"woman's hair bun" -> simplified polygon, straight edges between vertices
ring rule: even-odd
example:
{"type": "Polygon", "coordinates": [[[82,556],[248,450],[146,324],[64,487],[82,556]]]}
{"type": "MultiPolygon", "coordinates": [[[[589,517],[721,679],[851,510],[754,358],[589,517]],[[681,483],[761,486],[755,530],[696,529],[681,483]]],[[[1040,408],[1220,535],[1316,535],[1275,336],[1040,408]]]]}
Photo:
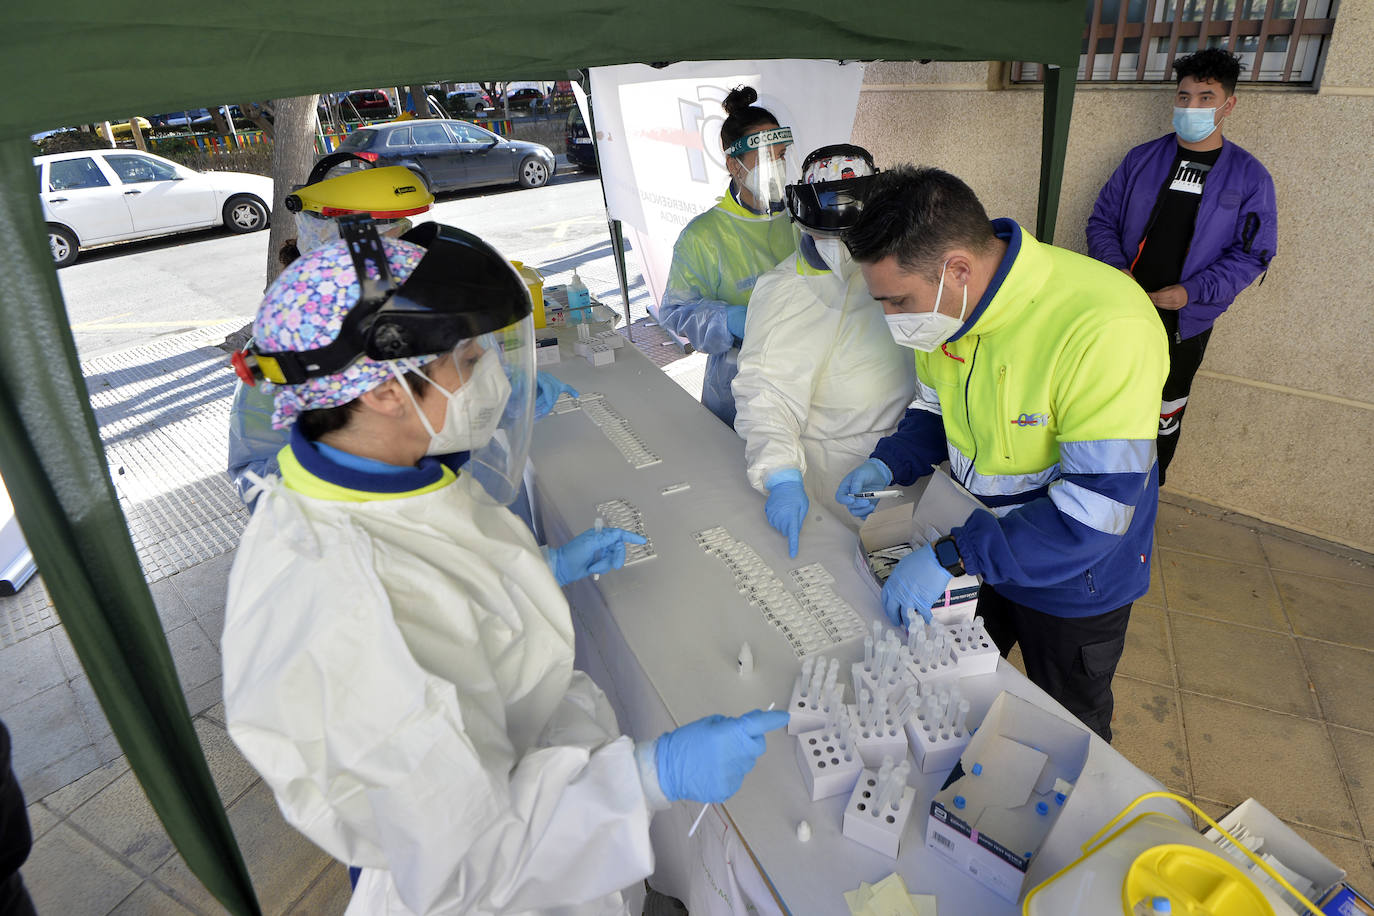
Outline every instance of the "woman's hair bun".
{"type": "Polygon", "coordinates": [[[743,111],[753,105],[758,99],[758,93],[753,87],[741,85],[730,91],[722,102],[723,107],[727,114],[732,116],[743,111]]]}

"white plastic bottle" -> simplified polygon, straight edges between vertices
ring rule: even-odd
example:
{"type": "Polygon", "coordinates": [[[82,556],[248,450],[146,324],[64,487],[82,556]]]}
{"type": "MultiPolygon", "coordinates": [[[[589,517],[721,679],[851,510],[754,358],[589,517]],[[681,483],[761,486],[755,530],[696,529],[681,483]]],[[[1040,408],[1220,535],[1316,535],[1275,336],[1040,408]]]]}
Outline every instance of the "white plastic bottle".
{"type": "Polygon", "coordinates": [[[571,322],[585,322],[590,320],[589,308],[590,304],[590,293],[575,268],[571,280],[567,286],[567,294],[569,315],[567,319],[571,322]]]}

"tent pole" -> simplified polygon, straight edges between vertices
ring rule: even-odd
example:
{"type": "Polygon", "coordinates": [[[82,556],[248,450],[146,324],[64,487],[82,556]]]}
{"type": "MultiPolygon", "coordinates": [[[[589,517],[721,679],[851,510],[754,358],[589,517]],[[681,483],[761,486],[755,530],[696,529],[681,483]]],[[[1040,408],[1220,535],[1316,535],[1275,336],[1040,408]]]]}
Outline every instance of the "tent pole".
{"type": "Polygon", "coordinates": [[[231,914],[260,916],[254,890],[193,727],[169,647],[116,496],[47,245],[32,164],[32,143],[23,138],[0,141],[0,173],[27,179],[0,181],[0,248],[9,253],[4,307],[10,319],[0,340],[0,464],[15,511],[58,614],[114,734],[156,814],[191,871],[231,914]]]}
{"type": "Polygon", "coordinates": [[[1044,85],[1041,170],[1036,233],[1038,239],[1047,243],[1053,242],[1064,169],[1076,80],[1075,71],[1066,71],[1055,65],[1046,65],[1044,85]]]}

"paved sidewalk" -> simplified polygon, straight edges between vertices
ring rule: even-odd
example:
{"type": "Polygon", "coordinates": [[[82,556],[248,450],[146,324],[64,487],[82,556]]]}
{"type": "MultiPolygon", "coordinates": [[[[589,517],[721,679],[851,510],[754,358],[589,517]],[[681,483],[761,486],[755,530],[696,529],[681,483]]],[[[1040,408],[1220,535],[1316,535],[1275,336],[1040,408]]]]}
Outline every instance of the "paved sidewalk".
{"type": "MultiPolygon", "coordinates": [[[[1136,604],[1116,685],[1115,744],[1128,758],[1214,815],[1253,795],[1343,868],[1356,888],[1374,892],[1374,571],[1371,559],[1308,537],[1198,505],[1183,505],[1166,495],[1160,513],[1151,592],[1136,604]]],[[[217,344],[232,324],[94,360],[84,366],[114,478],[212,771],[266,913],[341,914],[348,898],[345,870],[284,824],[268,790],[228,740],[224,726],[218,648],[226,581],[234,546],[247,518],[222,473],[232,380],[217,344]]],[[[128,768],[37,579],[12,598],[0,599],[0,714],[14,734],[16,768],[28,800],[37,845],[23,873],[42,914],[210,914],[222,911],[182,865],[128,768]]],[[[629,332],[630,339],[689,390],[700,387],[700,354],[684,359],[660,330],[640,320],[629,332]]]]}

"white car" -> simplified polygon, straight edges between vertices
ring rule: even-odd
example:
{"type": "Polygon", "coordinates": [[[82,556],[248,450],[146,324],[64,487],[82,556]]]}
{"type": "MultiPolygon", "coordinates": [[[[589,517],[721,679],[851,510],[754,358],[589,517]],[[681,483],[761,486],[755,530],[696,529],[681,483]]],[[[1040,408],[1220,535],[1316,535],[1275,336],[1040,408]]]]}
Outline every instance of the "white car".
{"type": "Polygon", "coordinates": [[[36,571],[36,566],[19,526],[4,482],[0,479],[0,597],[14,595],[36,571]]]}
{"type": "Polygon", "coordinates": [[[73,262],[84,247],[222,225],[237,233],[253,232],[268,226],[273,189],[271,178],[239,172],[198,172],[158,156],[134,150],[104,149],[53,154],[34,158],[54,263],[60,268],[73,262]]]}

